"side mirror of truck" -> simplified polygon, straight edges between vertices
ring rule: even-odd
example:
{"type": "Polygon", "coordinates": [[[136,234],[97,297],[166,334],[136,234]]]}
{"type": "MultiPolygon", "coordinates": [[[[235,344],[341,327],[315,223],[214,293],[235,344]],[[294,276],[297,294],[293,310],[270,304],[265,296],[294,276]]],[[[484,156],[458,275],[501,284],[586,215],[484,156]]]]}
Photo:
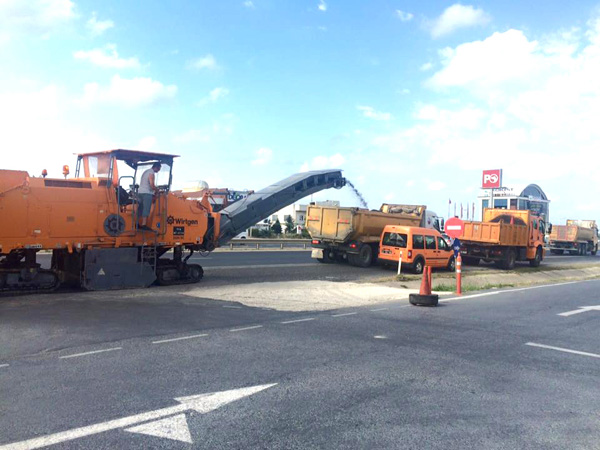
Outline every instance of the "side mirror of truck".
{"type": "Polygon", "coordinates": [[[547,232],[550,233],[552,232],[552,224],[550,223],[548,224],[548,228],[547,232]]]}

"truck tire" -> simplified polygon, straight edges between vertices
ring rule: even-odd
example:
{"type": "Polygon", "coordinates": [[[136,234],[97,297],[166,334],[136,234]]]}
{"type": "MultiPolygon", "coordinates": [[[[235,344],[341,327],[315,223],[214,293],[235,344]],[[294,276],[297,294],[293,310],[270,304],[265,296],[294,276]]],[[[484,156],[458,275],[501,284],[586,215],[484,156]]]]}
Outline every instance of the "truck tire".
{"type": "Polygon", "coordinates": [[[542,259],[542,248],[540,247],[538,247],[536,251],[536,253],[534,259],[530,260],[529,263],[531,267],[536,267],[540,266],[542,259]]]}
{"type": "Polygon", "coordinates": [[[422,257],[419,257],[414,261],[413,266],[413,273],[418,274],[422,274],[424,269],[424,261],[422,257]]]}
{"type": "Polygon", "coordinates": [[[562,255],[564,254],[564,250],[553,249],[552,251],[551,249],[551,253],[555,255],[562,255]]]}
{"type": "Polygon", "coordinates": [[[506,270],[513,270],[515,266],[516,258],[516,253],[514,249],[513,248],[509,248],[506,253],[505,258],[502,262],[502,267],[506,270]]]}
{"type": "Polygon", "coordinates": [[[323,263],[330,263],[334,262],[334,259],[331,258],[329,250],[324,249],[323,252],[323,258],[316,258],[318,262],[323,263]]]}
{"type": "Polygon", "coordinates": [[[591,252],[591,255],[593,256],[597,256],[596,255],[598,251],[598,246],[597,244],[591,252]]]}
{"type": "Polygon", "coordinates": [[[465,256],[466,257],[462,257],[462,260],[463,264],[468,265],[476,266],[479,265],[480,261],[480,258],[471,257],[465,256]]]}
{"type": "Polygon", "coordinates": [[[452,256],[449,261],[447,266],[447,270],[451,272],[455,272],[456,270],[456,260],[454,256],[452,256]]]}
{"type": "Polygon", "coordinates": [[[359,249],[358,255],[354,255],[357,265],[364,268],[369,267],[372,263],[374,258],[373,251],[372,247],[367,244],[363,244],[359,249]]]}

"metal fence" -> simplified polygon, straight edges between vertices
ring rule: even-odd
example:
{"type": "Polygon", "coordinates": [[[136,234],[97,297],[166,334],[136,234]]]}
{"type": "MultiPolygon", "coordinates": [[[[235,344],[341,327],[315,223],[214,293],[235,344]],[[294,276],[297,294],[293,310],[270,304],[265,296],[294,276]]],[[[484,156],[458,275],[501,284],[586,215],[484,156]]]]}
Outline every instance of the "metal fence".
{"type": "Polygon", "coordinates": [[[307,249],[311,243],[311,239],[267,239],[255,238],[241,239],[232,239],[229,243],[229,249],[232,250],[236,247],[242,247],[259,249],[261,248],[277,248],[281,249],[288,248],[300,248],[307,249]]]}

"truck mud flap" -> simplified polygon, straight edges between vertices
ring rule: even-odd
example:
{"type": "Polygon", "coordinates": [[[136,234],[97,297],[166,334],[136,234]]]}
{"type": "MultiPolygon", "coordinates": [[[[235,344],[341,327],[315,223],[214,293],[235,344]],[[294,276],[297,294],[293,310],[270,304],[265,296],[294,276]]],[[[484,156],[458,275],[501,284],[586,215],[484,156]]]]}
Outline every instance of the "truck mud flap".
{"type": "Polygon", "coordinates": [[[138,248],[113,248],[111,249],[94,249],[85,251],[84,265],[84,269],[81,283],[83,288],[87,290],[108,290],[115,289],[148,287],[157,279],[154,271],[148,262],[140,262],[138,259],[138,248]]]}

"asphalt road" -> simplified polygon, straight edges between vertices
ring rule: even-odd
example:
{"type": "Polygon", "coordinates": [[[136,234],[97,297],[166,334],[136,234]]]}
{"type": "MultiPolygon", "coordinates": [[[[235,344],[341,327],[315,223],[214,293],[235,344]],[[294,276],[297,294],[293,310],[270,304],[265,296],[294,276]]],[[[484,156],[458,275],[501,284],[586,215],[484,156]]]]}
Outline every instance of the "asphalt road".
{"type": "Polygon", "coordinates": [[[543,287],[507,290],[449,301],[437,308],[417,308],[402,302],[367,308],[301,314],[243,307],[233,302],[195,301],[157,289],[136,298],[134,291],[110,297],[100,293],[86,293],[85,301],[76,294],[10,301],[0,305],[0,449],[18,449],[53,443],[60,449],[159,448],[196,448],[225,449],[268,448],[305,449],[309,448],[548,449],[600,449],[600,392],[598,388],[600,303],[599,280],[543,287]],[[190,400],[183,397],[260,385],[251,396],[243,391],[190,400]],[[38,333],[46,337],[46,349],[34,351],[26,346],[38,333]],[[32,439],[21,447],[11,444],[32,439]],[[581,306],[599,306],[582,311],[581,306]]]}

